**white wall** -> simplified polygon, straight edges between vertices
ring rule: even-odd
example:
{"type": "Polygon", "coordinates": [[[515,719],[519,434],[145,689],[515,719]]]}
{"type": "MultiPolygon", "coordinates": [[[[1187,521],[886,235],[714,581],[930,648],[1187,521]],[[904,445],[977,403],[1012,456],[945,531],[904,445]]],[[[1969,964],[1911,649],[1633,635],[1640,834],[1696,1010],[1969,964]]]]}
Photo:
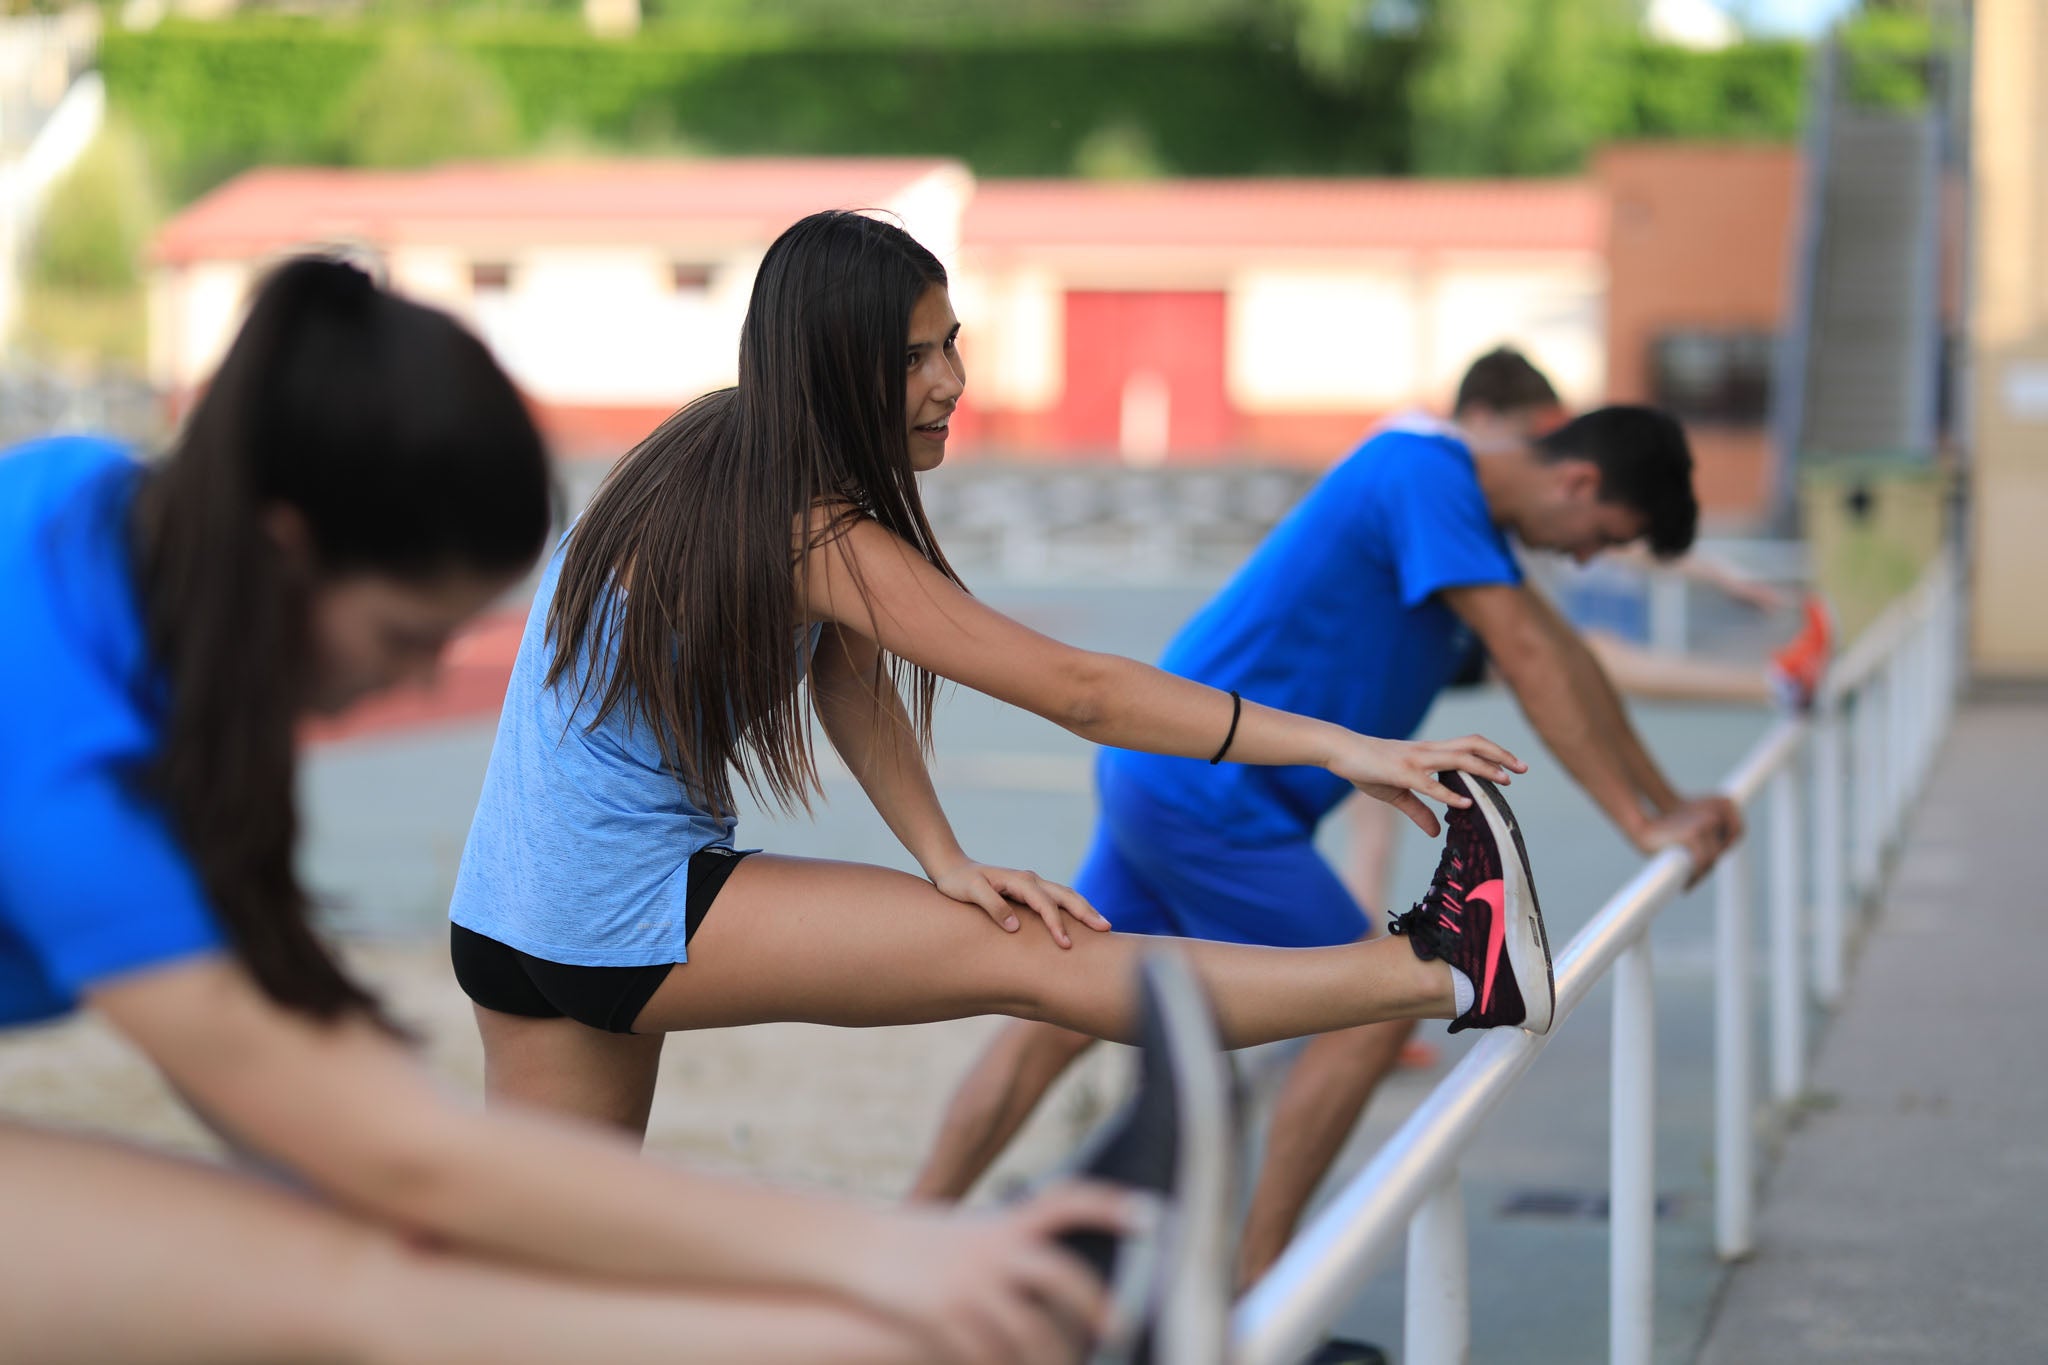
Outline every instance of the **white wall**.
{"type": "Polygon", "coordinates": [[[967,367],[970,399],[992,408],[1011,411],[1038,411],[1056,406],[1062,394],[1064,377],[1065,297],[1062,279],[1050,270],[1031,268],[999,272],[965,270],[953,272],[952,301],[962,324],[962,354],[967,367]]]}
{"type": "Polygon", "coordinates": [[[511,267],[510,288],[471,295],[466,312],[523,390],[546,404],[600,406],[668,406],[736,379],[738,335],[758,256],[684,262],[712,267],[708,289],[677,291],[671,285],[672,253],[633,247],[550,247],[507,253],[490,259],[511,267]]]}
{"type": "Polygon", "coordinates": [[[1348,265],[1249,270],[1237,276],[1230,289],[1227,328],[1227,373],[1232,403],[1242,411],[1261,413],[1346,410],[1400,406],[1413,401],[1421,376],[1421,345],[1427,320],[1418,304],[1418,280],[1402,262],[1367,262],[1348,265]]]}
{"type": "Polygon", "coordinates": [[[905,230],[936,256],[951,276],[958,273],[961,255],[961,229],[966,207],[974,191],[974,179],[963,165],[942,165],[907,186],[877,206],[896,214],[905,230]]]}
{"type": "Polygon", "coordinates": [[[1598,402],[1604,393],[1606,366],[1604,323],[1605,269],[1601,258],[1590,253],[1580,256],[1461,256],[1446,259],[1429,283],[1431,325],[1422,399],[1447,406],[1466,366],[1479,354],[1503,343],[1517,346],[1550,377],[1569,407],[1583,407],[1598,402]]]}
{"type": "Polygon", "coordinates": [[[1517,345],[1551,376],[1569,402],[1583,403],[1598,397],[1604,379],[1604,272],[1597,256],[1554,253],[1537,256],[1362,256],[1352,261],[1256,268],[1238,274],[1231,286],[1227,348],[1231,399],[1240,410],[1255,413],[1339,412],[1447,404],[1466,365],[1481,352],[1503,343],[1517,345]]]}
{"type": "Polygon", "coordinates": [[[239,261],[204,261],[176,267],[158,267],[152,274],[149,294],[150,376],[153,383],[166,391],[188,392],[205,382],[219,363],[240,324],[257,264],[239,261]]]}
{"type": "MultiPolygon", "coordinates": [[[[1242,411],[1265,414],[1373,411],[1447,403],[1467,362],[1504,341],[1525,349],[1575,405],[1597,400],[1605,380],[1604,265],[1595,253],[1359,253],[1344,257],[1249,262],[1230,277],[1226,359],[1230,399],[1242,411]]],[[[761,249],[726,246],[697,259],[649,245],[538,246],[499,252],[430,242],[393,248],[386,261],[395,287],[470,320],[528,394],[557,406],[671,406],[735,379],[737,340],[761,249]],[[477,294],[470,271],[481,262],[509,266],[510,287],[477,294]],[[677,291],[670,274],[678,262],[710,267],[708,288],[677,291]]],[[[960,268],[958,223],[973,182],[958,170],[942,170],[912,184],[886,205],[949,266],[973,397],[995,410],[1044,411],[1061,399],[1065,349],[1064,293],[1076,283],[1059,263],[960,268]]],[[[151,290],[152,374],[164,386],[183,391],[205,380],[232,337],[257,262],[207,262],[158,271],[151,290]]]]}
{"type": "MultiPolygon", "coordinates": [[[[597,406],[668,406],[735,380],[738,332],[759,256],[751,254],[685,262],[712,266],[708,289],[677,292],[670,283],[677,256],[636,247],[548,248],[501,252],[423,245],[394,249],[387,258],[390,281],[402,293],[451,311],[475,328],[528,395],[547,404],[597,406]],[[510,266],[510,288],[479,294],[471,288],[471,268],[480,261],[510,266]]],[[[150,289],[151,378],[167,390],[189,391],[210,377],[240,324],[252,285],[268,262],[207,261],[155,270],[150,289]]]]}
{"type": "Polygon", "coordinates": [[[387,276],[393,287],[411,297],[458,314],[466,313],[471,298],[470,269],[474,253],[446,245],[409,245],[394,247],[383,255],[387,276]]]}
{"type": "MultiPolygon", "coordinates": [[[[738,335],[765,242],[741,246],[727,242],[700,254],[647,244],[477,246],[426,242],[393,246],[383,254],[389,280],[401,292],[452,311],[476,328],[522,388],[540,403],[564,406],[672,406],[736,379],[738,335]],[[471,284],[477,263],[509,267],[509,287],[478,291],[471,284]],[[676,289],[671,272],[679,264],[709,268],[707,287],[676,289]]],[[[239,324],[248,284],[266,262],[219,262],[158,269],[150,287],[152,376],[165,387],[186,391],[210,376],[239,324]]],[[[940,167],[876,205],[891,212],[950,269],[958,265],[961,218],[974,182],[962,167],[940,167]]],[[[1058,350],[1045,336],[1057,326],[1058,296],[1026,286],[1024,312],[1035,320],[998,374],[1014,374],[1019,393],[1034,395],[1044,390],[1047,351],[1057,385],[1058,350]]]]}

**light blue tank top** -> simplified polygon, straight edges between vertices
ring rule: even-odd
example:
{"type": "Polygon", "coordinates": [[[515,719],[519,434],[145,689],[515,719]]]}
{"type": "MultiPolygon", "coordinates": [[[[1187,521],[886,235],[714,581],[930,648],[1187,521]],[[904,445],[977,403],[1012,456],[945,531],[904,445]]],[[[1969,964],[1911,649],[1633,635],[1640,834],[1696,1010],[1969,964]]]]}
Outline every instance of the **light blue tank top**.
{"type": "MultiPolygon", "coordinates": [[[[558,548],[539,584],[516,657],[479,802],[460,864],[450,910],[453,922],[534,956],[569,965],[638,966],[685,962],[688,860],[707,846],[731,846],[736,821],[699,810],[664,763],[651,727],[620,710],[592,729],[595,695],[576,712],[581,670],[574,670],[554,689],[544,685],[553,651],[545,625],[564,557],[558,548]]],[[[812,626],[801,646],[807,660],[819,631],[812,626]]]]}

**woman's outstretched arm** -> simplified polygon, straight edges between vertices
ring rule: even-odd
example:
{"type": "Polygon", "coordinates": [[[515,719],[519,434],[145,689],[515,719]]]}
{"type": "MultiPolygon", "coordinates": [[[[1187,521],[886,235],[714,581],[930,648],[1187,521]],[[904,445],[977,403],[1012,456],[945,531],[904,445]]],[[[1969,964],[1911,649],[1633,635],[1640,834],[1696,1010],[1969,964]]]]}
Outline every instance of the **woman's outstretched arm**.
{"type": "Polygon", "coordinates": [[[705,1177],[646,1160],[613,1133],[549,1116],[473,1110],[444,1096],[399,1044],[361,1019],[324,1025],[272,1003],[239,966],[220,956],[205,956],[115,979],[91,992],[89,1002],[147,1054],[178,1090],[239,1142],[292,1170],[336,1202],[381,1221],[487,1256],[621,1282],[808,1291],[865,1308],[909,1327],[954,1360],[989,1361],[1007,1358],[1000,1346],[1045,1313],[1077,1322],[1099,1321],[1101,1290],[1082,1266],[1055,1249],[1048,1235],[1066,1227],[1117,1227],[1124,1202],[1111,1190],[1071,1187],[991,1218],[950,1221],[705,1177]]]}
{"type": "MultiPolygon", "coordinates": [[[[1044,717],[1097,744],[1189,757],[1211,758],[1229,733],[1234,704],[1226,693],[1126,658],[1074,648],[1043,635],[985,606],[942,575],[902,540],[864,518],[811,550],[806,575],[810,613],[868,635],[883,647],[942,676],[1044,717]]],[[[1450,741],[1396,741],[1363,736],[1327,722],[1244,702],[1227,757],[1242,764],[1323,767],[1400,810],[1431,836],[1439,823],[1417,794],[1460,807],[1469,802],[1437,781],[1435,773],[1456,768],[1501,783],[1527,767],[1502,747],[1476,735],[1450,741]]]]}
{"type": "Polygon", "coordinates": [[[1063,921],[1067,915],[1100,932],[1111,925],[1078,892],[1028,871],[986,865],[970,857],[961,847],[942,809],[911,719],[873,641],[846,626],[830,625],[823,630],[812,658],[810,684],[816,710],[829,739],[884,821],[937,889],[954,900],[978,906],[1010,933],[1021,929],[1015,906],[1020,904],[1039,916],[1061,947],[1072,946],[1063,921]]]}

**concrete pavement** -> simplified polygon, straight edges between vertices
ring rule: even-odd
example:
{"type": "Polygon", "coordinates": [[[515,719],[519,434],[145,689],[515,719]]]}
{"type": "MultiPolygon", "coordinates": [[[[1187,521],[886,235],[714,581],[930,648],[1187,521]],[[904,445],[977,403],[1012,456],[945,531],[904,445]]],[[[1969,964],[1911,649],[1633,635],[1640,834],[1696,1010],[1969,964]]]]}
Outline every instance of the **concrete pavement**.
{"type": "Polygon", "coordinates": [[[1911,826],[1884,901],[1863,942],[1841,1010],[1828,1026],[1812,1072],[1813,1103],[1786,1141],[1764,1189],[1755,1257],[1734,1271],[1709,1322],[1699,1365],[2048,1361],[2048,1071],[2038,1010],[2048,966],[2048,904],[2039,856],[2048,836],[2048,695],[1974,702],[1962,711],[1911,826]]]}

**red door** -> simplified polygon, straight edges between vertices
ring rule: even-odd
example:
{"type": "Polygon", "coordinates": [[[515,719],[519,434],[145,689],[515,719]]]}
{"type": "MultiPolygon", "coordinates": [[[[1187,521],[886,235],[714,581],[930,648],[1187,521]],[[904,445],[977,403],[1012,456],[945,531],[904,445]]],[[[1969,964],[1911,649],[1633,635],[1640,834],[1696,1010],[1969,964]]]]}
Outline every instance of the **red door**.
{"type": "Polygon", "coordinates": [[[1065,372],[1060,427],[1065,445],[1072,450],[1117,455],[1143,464],[1171,457],[1214,455],[1228,448],[1233,424],[1225,383],[1226,295],[1215,292],[1118,292],[1072,291],[1065,296],[1065,372]]]}

